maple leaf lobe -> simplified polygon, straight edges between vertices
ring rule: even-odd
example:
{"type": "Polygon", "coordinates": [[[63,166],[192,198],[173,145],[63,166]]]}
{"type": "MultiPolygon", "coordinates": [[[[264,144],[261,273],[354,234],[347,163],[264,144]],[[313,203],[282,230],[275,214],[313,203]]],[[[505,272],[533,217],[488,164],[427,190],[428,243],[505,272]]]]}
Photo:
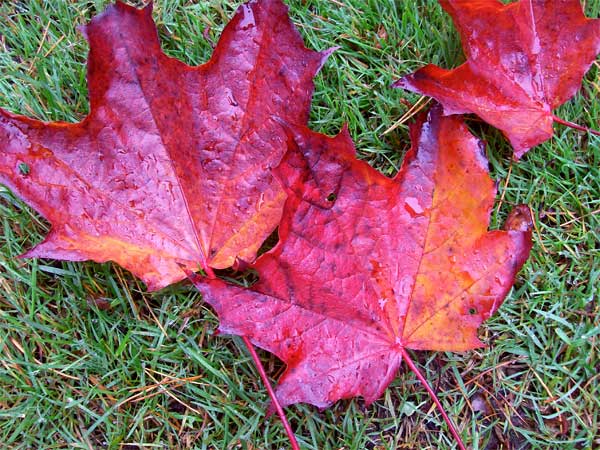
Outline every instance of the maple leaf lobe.
{"type": "Polygon", "coordinates": [[[146,281],[152,290],[186,277],[179,265],[195,270],[199,266],[219,268],[229,267],[237,260],[252,261],[259,247],[279,222],[285,194],[269,170],[278,163],[286,148],[284,131],[272,117],[277,116],[295,125],[307,122],[313,88],[312,80],[329,53],[308,50],[287,15],[288,8],[279,0],[263,0],[242,5],[225,29],[209,62],[194,68],[162,53],[150,6],[139,10],[117,1],[82,29],[89,42],[88,78],[91,114],[80,123],[44,123],[0,110],[0,180],[52,223],[52,230],[45,240],[24,256],[76,260],[115,261],[146,281]],[[25,178],[16,168],[25,163],[31,170],[25,178]]]}
{"type": "Polygon", "coordinates": [[[512,144],[517,158],[522,156],[528,149],[545,141],[553,135],[553,109],[570,99],[577,91],[586,72],[600,51],[600,19],[587,19],[583,14],[579,0],[522,0],[505,5],[496,0],[440,0],[441,5],[451,16],[461,36],[463,49],[468,61],[454,69],[448,70],[432,65],[428,65],[397,81],[394,86],[430,96],[442,103],[446,114],[475,113],[487,122],[503,131],[512,144]]]}
{"type": "Polygon", "coordinates": [[[195,279],[197,288],[220,315],[222,333],[246,335],[257,345],[279,356],[287,365],[276,395],[284,405],[303,401],[323,408],[338,399],[361,395],[369,402],[376,400],[395,376],[404,348],[460,351],[478,347],[477,327],[499,307],[531,249],[531,230],[519,221],[519,229],[487,232],[487,226],[495,192],[480,145],[458,118],[443,117],[437,107],[412,130],[413,146],[396,178],[389,179],[355,157],[352,142],[345,132],[332,139],[304,129],[288,130],[290,148],[276,172],[286,188],[288,197],[279,231],[280,242],[253,265],[261,280],[249,290],[227,285],[221,281],[195,279]],[[332,192],[336,200],[327,200],[332,192]]]}

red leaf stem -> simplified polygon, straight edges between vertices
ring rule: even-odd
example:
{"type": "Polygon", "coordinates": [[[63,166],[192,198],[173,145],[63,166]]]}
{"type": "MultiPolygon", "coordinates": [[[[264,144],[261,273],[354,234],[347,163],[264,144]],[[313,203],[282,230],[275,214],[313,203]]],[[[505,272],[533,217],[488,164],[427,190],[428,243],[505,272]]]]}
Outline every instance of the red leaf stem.
{"type": "MultiPolygon", "coordinates": [[[[206,274],[209,279],[215,279],[217,278],[213,270],[210,266],[206,265],[203,268],[206,274]]],[[[189,278],[189,275],[188,276],[189,278]]]]}
{"type": "MultiPolygon", "coordinates": [[[[300,450],[300,448],[290,424],[280,403],[277,398],[275,393],[270,383],[263,365],[250,340],[245,336],[241,336],[252,358],[270,398],[280,418],[293,450],[300,450]]],[[[212,279],[216,279],[216,276],[211,266],[205,265],[204,270],[208,278],[212,279]]]]}
{"type": "Polygon", "coordinates": [[[458,445],[460,450],[467,450],[454,424],[445,411],[437,396],[429,384],[424,376],[412,360],[405,348],[401,348],[400,350],[405,361],[411,370],[417,377],[429,394],[435,404],[439,410],[451,433],[455,439],[458,445]]]}
{"type": "Polygon", "coordinates": [[[594,130],[562,119],[556,116],[553,116],[554,123],[555,122],[565,126],[581,131],[590,133],[591,134],[598,136],[600,136],[600,131],[594,130]]]}
{"type": "Polygon", "coordinates": [[[246,336],[241,336],[248,349],[263,382],[267,390],[273,404],[281,420],[293,450],[300,450],[300,448],[293,431],[281,406],[269,381],[261,361],[256,352],[252,343],[246,336]]]}

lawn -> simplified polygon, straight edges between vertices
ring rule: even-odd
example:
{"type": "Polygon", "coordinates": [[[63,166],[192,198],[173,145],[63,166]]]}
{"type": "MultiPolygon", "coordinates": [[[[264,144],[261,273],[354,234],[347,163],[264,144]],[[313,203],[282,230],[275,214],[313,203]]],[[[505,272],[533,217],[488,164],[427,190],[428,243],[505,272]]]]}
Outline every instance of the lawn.
{"type": "MultiPolygon", "coordinates": [[[[11,449],[136,449],[276,449],[289,447],[278,417],[264,418],[268,397],[241,339],[215,335],[218,318],[189,284],[181,283],[149,295],[142,283],[115,265],[17,259],[18,255],[38,243],[49,230],[47,222],[0,185],[0,447],[11,449]]],[[[490,227],[499,228],[512,206],[529,203],[536,219],[533,251],[501,310],[479,330],[488,347],[465,353],[418,352],[413,354],[471,449],[590,449],[600,447],[600,301],[600,138],[557,126],[554,139],[531,150],[519,163],[511,162],[511,148],[500,133],[473,117],[467,120],[473,132],[485,140],[493,178],[498,180],[499,192],[490,227]]],[[[290,14],[310,48],[320,50],[340,46],[317,77],[310,126],[321,133],[334,134],[347,122],[360,156],[389,176],[395,173],[409,145],[408,127],[418,96],[389,87],[395,79],[429,62],[452,68],[463,61],[460,42],[450,20],[435,1],[347,0],[289,0],[290,14]]],[[[81,121],[88,109],[85,67],[87,44],[77,29],[110,2],[102,0],[30,0],[0,2],[0,107],[45,120],[81,121]]],[[[286,411],[303,449],[451,449],[456,447],[439,414],[414,375],[403,368],[381,399],[367,408],[361,399],[342,401],[324,411],[305,405],[290,406],[286,411]]],[[[156,0],[154,12],[165,52],[192,65],[209,59],[212,48],[203,31],[214,41],[239,3],[231,0],[156,0]]],[[[558,117],[598,129],[600,114],[600,63],[596,61],[577,96],[555,112],[558,117]]],[[[267,371],[275,381],[283,368],[276,358],[261,352],[267,371]]],[[[587,0],[584,6],[589,17],[600,16],[600,0],[587,0]]]]}

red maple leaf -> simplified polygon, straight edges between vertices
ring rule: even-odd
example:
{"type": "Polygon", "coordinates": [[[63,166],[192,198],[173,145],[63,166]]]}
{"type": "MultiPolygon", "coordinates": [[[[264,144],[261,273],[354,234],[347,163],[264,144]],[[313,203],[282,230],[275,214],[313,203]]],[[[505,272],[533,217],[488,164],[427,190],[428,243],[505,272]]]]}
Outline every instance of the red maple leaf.
{"type": "Polygon", "coordinates": [[[433,97],[443,104],[445,114],[475,113],[487,122],[503,131],[512,144],[517,158],[522,156],[528,149],[553,137],[553,121],[564,123],[553,115],[552,110],[570,99],[577,91],[584,75],[600,51],[600,20],[585,18],[579,0],[522,0],[506,5],[497,0],[440,0],[441,5],[452,17],[459,31],[467,61],[456,69],[448,70],[432,65],[428,65],[396,82],[395,86],[433,97]]]}
{"type": "Polygon", "coordinates": [[[279,0],[263,0],[242,5],[224,31],[209,63],[194,68],[166,56],[161,50],[150,6],[141,11],[119,2],[91,21],[84,31],[90,45],[88,71],[91,111],[86,120],[76,124],[40,122],[0,110],[0,180],[52,223],[52,229],[46,240],[24,256],[76,260],[115,261],[146,281],[151,290],[186,277],[179,265],[195,270],[198,266],[220,268],[231,266],[237,258],[252,261],[258,248],[279,222],[285,194],[271,174],[270,167],[277,165],[286,149],[286,135],[273,116],[295,124],[307,123],[315,75],[327,54],[306,50],[299,34],[287,16],[287,7],[279,0]]]}
{"type": "Polygon", "coordinates": [[[507,222],[507,231],[486,231],[495,193],[494,182],[489,178],[482,144],[469,133],[460,119],[444,117],[436,106],[426,121],[412,127],[413,147],[396,177],[391,180],[356,158],[347,130],[332,139],[306,129],[290,132],[290,149],[277,172],[288,194],[277,245],[253,264],[261,280],[249,291],[220,281],[192,277],[203,296],[219,313],[222,333],[245,335],[258,346],[272,352],[288,365],[276,391],[282,404],[305,402],[324,407],[339,399],[361,395],[370,403],[378,398],[394,377],[406,349],[462,351],[482,346],[477,336],[477,327],[499,307],[513,283],[516,274],[528,256],[531,246],[531,220],[527,206],[517,207],[507,222]]]}

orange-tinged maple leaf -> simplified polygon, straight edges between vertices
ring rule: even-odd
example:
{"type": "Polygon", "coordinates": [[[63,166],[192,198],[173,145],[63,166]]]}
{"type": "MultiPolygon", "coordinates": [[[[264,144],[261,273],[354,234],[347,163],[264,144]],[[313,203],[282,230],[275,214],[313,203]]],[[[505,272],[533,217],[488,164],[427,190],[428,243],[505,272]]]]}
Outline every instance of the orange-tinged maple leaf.
{"type": "Polygon", "coordinates": [[[237,259],[252,261],[260,245],[279,223],[285,194],[270,172],[286,151],[286,135],[273,116],[291,123],[305,124],[308,118],[314,77],[327,54],[307,50],[287,15],[287,7],[279,0],[263,0],[242,5],[225,29],[209,63],[192,68],[163,54],[149,6],[140,11],[117,1],[83,30],[90,44],[88,71],[91,113],[81,124],[44,123],[0,110],[0,180],[52,223],[52,229],[46,240],[24,256],[76,260],[115,261],[146,281],[151,290],[184,278],[180,265],[194,270],[198,267],[226,268],[237,259]]]}
{"type": "Polygon", "coordinates": [[[277,355],[288,365],[276,392],[282,404],[305,402],[324,407],[339,399],[360,395],[370,402],[378,398],[394,377],[406,349],[460,351],[481,347],[476,328],[500,307],[531,248],[531,219],[527,206],[517,207],[508,220],[506,231],[486,231],[495,193],[494,183],[489,177],[482,145],[458,118],[443,116],[438,106],[412,130],[413,146],[396,178],[389,179],[355,157],[353,145],[346,131],[332,139],[305,129],[290,132],[291,149],[277,171],[288,192],[277,246],[253,264],[261,280],[249,290],[229,285],[221,281],[193,277],[198,289],[219,314],[221,332],[248,336],[253,343],[277,355]]]}

